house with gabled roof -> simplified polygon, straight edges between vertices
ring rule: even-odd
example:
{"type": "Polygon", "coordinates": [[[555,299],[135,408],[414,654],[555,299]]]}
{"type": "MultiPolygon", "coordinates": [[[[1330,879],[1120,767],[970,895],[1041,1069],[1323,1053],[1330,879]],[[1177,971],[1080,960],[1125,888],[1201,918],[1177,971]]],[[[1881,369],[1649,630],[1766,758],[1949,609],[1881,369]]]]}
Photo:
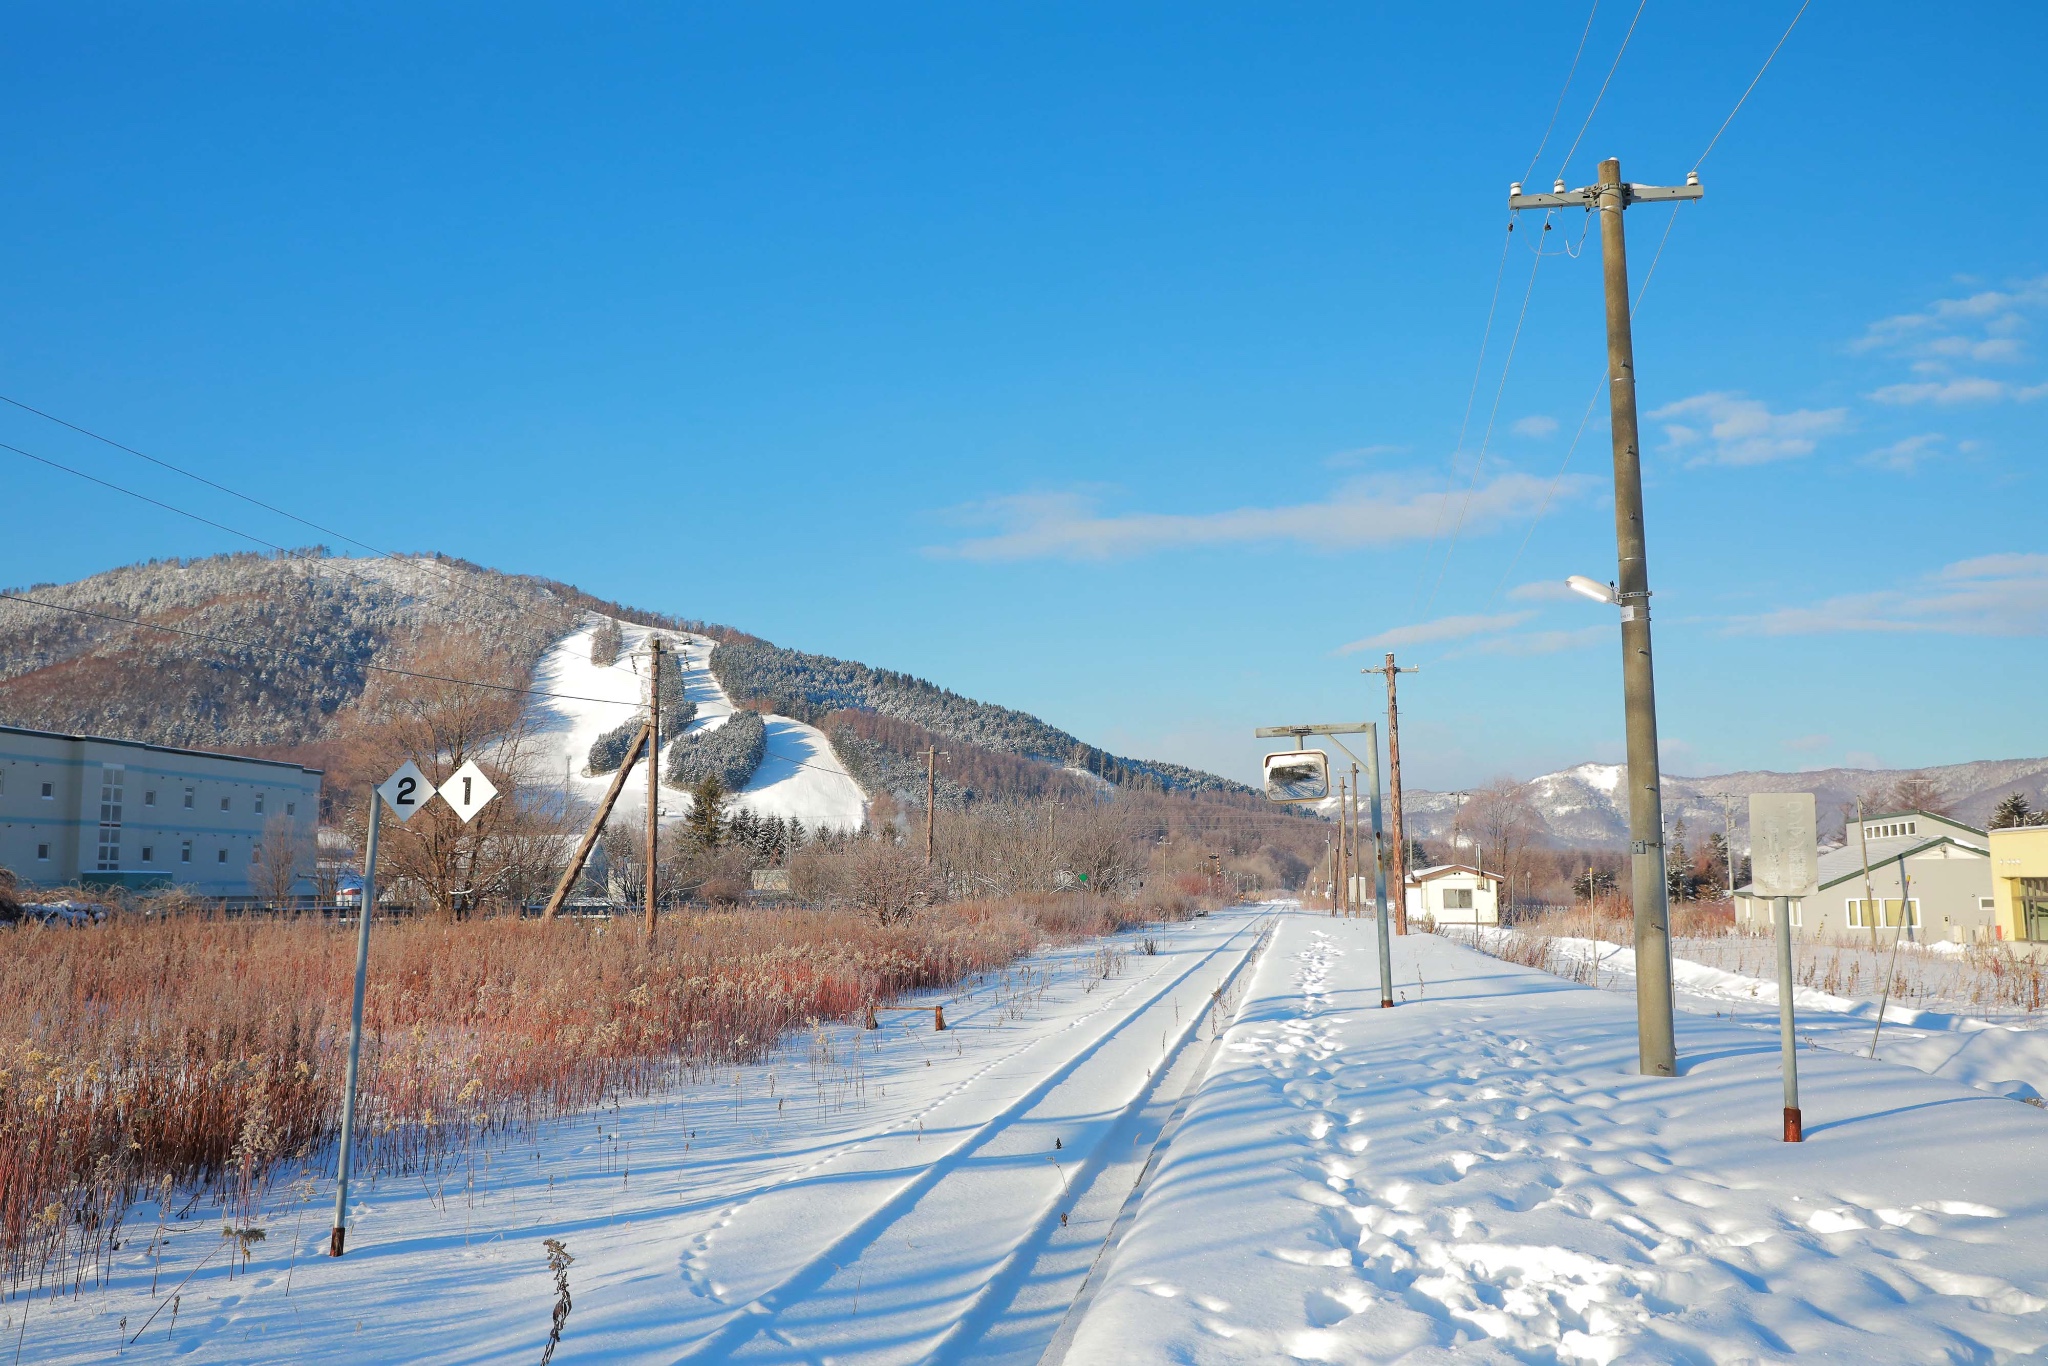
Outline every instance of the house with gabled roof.
{"type": "MultiPolygon", "coordinates": [[[[1885,946],[1902,936],[1909,942],[1983,942],[2001,938],[1995,908],[1987,832],[1933,812],[1912,810],[1875,814],[1849,823],[1843,844],[1819,851],[1817,881],[1788,908],[1794,934],[1820,938],[1863,937],[1885,946]]],[[[1746,885],[1735,890],[1737,927],[1764,932],[1775,926],[1773,902],[1746,885]]]]}

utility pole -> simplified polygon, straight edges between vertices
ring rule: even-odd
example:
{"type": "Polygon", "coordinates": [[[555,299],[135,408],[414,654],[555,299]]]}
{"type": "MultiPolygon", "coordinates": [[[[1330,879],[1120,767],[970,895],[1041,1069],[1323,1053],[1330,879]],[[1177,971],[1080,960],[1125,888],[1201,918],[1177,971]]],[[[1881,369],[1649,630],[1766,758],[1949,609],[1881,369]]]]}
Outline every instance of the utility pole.
{"type": "Polygon", "coordinates": [[[1692,200],[1704,195],[1695,171],[1681,188],[1633,185],[1622,182],[1617,158],[1600,162],[1597,185],[1566,193],[1560,180],[1552,194],[1523,195],[1518,184],[1511,187],[1509,209],[1580,207],[1599,211],[1601,230],[1618,568],[1614,598],[1620,608],[1626,722],[1640,1073],[1674,1077],[1676,1066],[1668,919],[1668,891],[1664,854],[1646,551],[1631,316],[1624,229],[1625,210],[1634,202],[1692,200]]]}
{"type": "MultiPolygon", "coordinates": [[[[1359,821],[1360,803],[1360,768],[1355,759],[1351,765],[1350,798],[1350,811],[1349,816],[1351,845],[1353,852],[1352,869],[1349,877],[1356,878],[1360,864],[1361,833],[1359,821]]],[[[1354,916],[1358,913],[1357,897],[1353,896],[1348,905],[1348,912],[1354,916]]],[[[1347,892],[1354,890],[1351,881],[1347,880],[1347,892]]]]}
{"type": "Polygon", "coordinates": [[[1344,906],[1348,892],[1347,831],[1345,785],[1345,779],[1339,776],[1337,794],[1336,871],[1337,884],[1333,889],[1331,912],[1333,917],[1338,916],[1344,906]]]}
{"type": "Polygon", "coordinates": [[[650,632],[652,669],[648,726],[647,807],[645,841],[645,932],[651,940],[655,930],[657,911],[656,903],[659,806],[659,771],[662,664],[664,643],[661,636],[650,632]]]}
{"type": "Polygon", "coordinates": [[[935,745],[929,745],[923,756],[927,758],[927,799],[926,866],[931,867],[935,860],[935,762],[940,753],[936,751],[935,745]]]}
{"type": "Polygon", "coordinates": [[[1365,669],[1360,672],[1384,674],[1387,688],[1388,744],[1391,820],[1394,933],[1401,936],[1407,933],[1406,904],[1406,884],[1408,849],[1405,833],[1398,727],[1396,676],[1400,673],[1417,672],[1420,666],[1397,668],[1393,652],[1387,652],[1383,667],[1365,669]]]}

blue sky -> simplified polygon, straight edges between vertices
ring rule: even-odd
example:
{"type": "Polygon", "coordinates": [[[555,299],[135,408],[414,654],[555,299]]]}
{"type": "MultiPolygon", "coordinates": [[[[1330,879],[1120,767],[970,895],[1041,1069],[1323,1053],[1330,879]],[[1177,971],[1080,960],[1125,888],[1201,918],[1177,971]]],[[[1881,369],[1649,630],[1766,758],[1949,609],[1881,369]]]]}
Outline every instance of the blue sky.
{"type": "MultiPolygon", "coordinates": [[[[900,670],[1035,712],[1111,748],[1252,775],[1255,724],[1371,715],[1383,695],[1357,672],[1390,645],[1424,670],[1404,682],[1404,756],[1414,783],[1456,785],[1621,755],[1617,635],[1608,609],[1554,592],[1566,573],[1614,573],[1608,442],[1602,387],[1598,248],[1576,211],[1504,236],[1508,181],[1587,183],[1610,154],[1633,181],[1681,182],[1785,28],[1797,4],[1607,3],[1594,12],[1533,7],[1191,6],[11,7],[0,71],[0,364],[6,393],[388,549],[436,549],[900,670]]],[[[2039,427],[2048,412],[2041,164],[2048,9],[1815,3],[1701,169],[1703,203],[1629,213],[1635,282],[1665,242],[1636,323],[1663,732],[1675,771],[1920,764],[2037,753],[2048,584],[2039,427]]],[[[62,581],[134,559],[242,548],[246,543],[0,452],[15,535],[0,541],[0,582],[62,581]]],[[[22,414],[3,415],[0,439],[289,545],[318,538],[22,414]]]]}

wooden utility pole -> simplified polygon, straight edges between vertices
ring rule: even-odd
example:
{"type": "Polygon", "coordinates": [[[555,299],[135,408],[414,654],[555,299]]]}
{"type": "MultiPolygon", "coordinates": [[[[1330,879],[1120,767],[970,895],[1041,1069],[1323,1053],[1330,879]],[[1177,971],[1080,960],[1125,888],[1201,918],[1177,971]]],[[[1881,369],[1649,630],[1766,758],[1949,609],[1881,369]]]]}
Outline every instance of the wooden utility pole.
{"type": "Polygon", "coordinates": [[[648,728],[644,723],[641,731],[636,735],[562,876],[543,913],[543,921],[550,921],[556,916],[581,874],[591,852],[649,736],[648,728]]]}
{"type": "Polygon", "coordinates": [[[1400,753],[1398,741],[1398,718],[1396,680],[1398,674],[1418,671],[1419,666],[1397,667],[1394,653],[1388,652],[1382,667],[1365,669],[1360,672],[1384,674],[1386,680],[1387,694],[1390,821],[1393,850],[1392,866],[1394,934],[1407,934],[1406,905],[1406,886],[1408,847],[1405,835],[1400,753]]]}
{"type": "Polygon", "coordinates": [[[645,842],[645,931],[651,939],[656,925],[657,868],[659,813],[659,772],[662,665],[665,644],[660,636],[650,633],[652,672],[648,723],[647,806],[645,842]]]}
{"type": "Polygon", "coordinates": [[[1614,598],[1620,609],[1628,773],[1640,1073],[1674,1077],[1676,1069],[1666,876],[1651,641],[1650,613],[1631,318],[1624,229],[1625,210],[1635,202],[1701,199],[1703,192],[1695,171],[1682,188],[1624,184],[1617,159],[1600,162],[1597,184],[1567,193],[1560,180],[1552,194],[1523,195],[1518,184],[1511,187],[1509,209],[1576,207],[1599,211],[1601,230],[1618,568],[1614,598]]]}
{"type": "Polygon", "coordinates": [[[1338,818],[1333,848],[1332,864],[1331,913],[1333,917],[1339,915],[1342,902],[1342,869],[1344,861],[1345,825],[1343,814],[1345,807],[1343,778],[1339,777],[1335,794],[1338,810],[1338,818]]]}
{"type": "MultiPolygon", "coordinates": [[[[1360,865],[1361,833],[1359,821],[1360,805],[1360,766],[1354,761],[1351,765],[1350,806],[1350,842],[1353,853],[1351,873],[1347,875],[1347,892],[1354,891],[1350,878],[1357,876],[1360,865]]],[[[1353,894],[1348,902],[1348,912],[1355,916],[1358,912],[1357,897],[1353,894]]]]}

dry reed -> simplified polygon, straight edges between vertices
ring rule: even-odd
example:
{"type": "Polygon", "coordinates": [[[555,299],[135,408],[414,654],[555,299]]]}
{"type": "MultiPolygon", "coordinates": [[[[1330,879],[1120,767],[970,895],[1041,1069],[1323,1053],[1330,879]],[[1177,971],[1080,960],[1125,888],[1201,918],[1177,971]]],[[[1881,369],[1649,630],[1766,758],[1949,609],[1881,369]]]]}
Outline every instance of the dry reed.
{"type": "MultiPolygon", "coordinates": [[[[1038,945],[1120,929],[1124,913],[1091,897],[954,903],[889,924],[848,911],[797,909],[696,914],[667,920],[651,942],[617,922],[541,924],[511,920],[379,924],[372,940],[355,1170],[364,1174],[423,1170],[477,1139],[664,1086],[697,1069],[758,1059],[791,1030],[860,1018],[871,1003],[1005,965],[1038,945]]],[[[127,1205],[147,1189],[204,1191],[247,1215],[279,1160],[331,1155],[344,1069],[354,935],[316,921],[119,920],[85,929],[14,929],[0,952],[0,1289],[33,1280],[55,1292],[103,1275],[127,1205]]]]}

